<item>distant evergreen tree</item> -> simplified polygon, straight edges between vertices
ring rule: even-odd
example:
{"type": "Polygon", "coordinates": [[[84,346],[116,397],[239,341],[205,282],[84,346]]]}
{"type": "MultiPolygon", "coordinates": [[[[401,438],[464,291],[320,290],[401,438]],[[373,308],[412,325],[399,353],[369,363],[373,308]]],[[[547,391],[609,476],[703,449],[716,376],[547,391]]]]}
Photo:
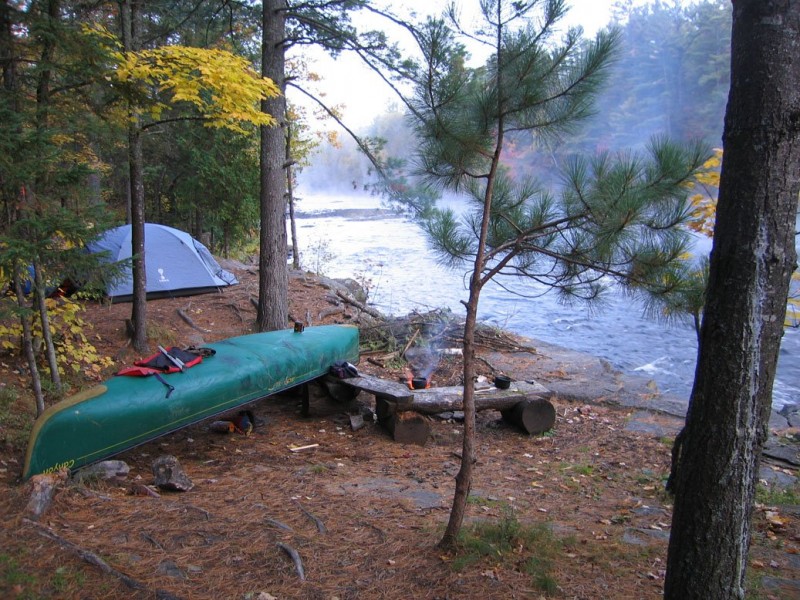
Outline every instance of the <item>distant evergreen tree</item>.
{"type": "Polygon", "coordinates": [[[594,105],[593,116],[573,135],[551,140],[523,134],[510,142],[504,150],[502,161],[514,173],[530,173],[551,184],[558,184],[555,167],[568,155],[629,148],[644,149],[653,135],[663,135],[675,140],[701,140],[713,145],[720,144],[729,80],[730,34],[730,8],[726,0],[706,0],[687,6],[658,2],[636,7],[631,2],[619,8],[618,17],[621,34],[619,48],[609,71],[608,79],[594,105]]]}

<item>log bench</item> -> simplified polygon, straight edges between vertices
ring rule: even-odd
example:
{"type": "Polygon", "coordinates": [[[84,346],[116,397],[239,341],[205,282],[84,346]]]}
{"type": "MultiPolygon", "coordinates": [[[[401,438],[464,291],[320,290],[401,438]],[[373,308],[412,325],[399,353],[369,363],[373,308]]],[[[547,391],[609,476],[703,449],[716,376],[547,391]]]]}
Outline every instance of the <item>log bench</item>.
{"type": "MultiPolygon", "coordinates": [[[[458,386],[411,390],[406,385],[371,376],[366,375],[347,379],[336,379],[337,383],[354,390],[363,391],[375,395],[377,421],[388,429],[394,440],[403,443],[424,445],[430,434],[430,422],[424,416],[463,409],[463,388],[458,386]]],[[[492,409],[500,411],[504,420],[519,427],[529,434],[537,434],[549,430],[555,424],[555,409],[548,399],[553,394],[540,384],[521,381],[512,382],[509,389],[502,390],[492,386],[476,389],[474,398],[477,411],[492,409]]]]}

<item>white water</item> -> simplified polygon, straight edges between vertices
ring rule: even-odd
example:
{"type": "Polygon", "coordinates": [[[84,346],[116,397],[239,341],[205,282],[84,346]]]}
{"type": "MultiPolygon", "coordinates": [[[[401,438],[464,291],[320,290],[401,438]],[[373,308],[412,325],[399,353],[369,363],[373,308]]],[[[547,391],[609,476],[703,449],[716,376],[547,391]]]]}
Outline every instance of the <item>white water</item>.
{"type": "MultiPolygon", "coordinates": [[[[464,315],[462,300],[467,299],[464,270],[451,271],[437,263],[422,231],[409,219],[383,214],[376,216],[368,211],[380,207],[379,199],[367,196],[339,196],[318,195],[304,197],[298,205],[298,236],[304,268],[318,267],[326,276],[369,279],[370,303],[385,314],[402,315],[412,311],[447,307],[457,314],[464,315]]],[[[582,305],[563,306],[552,292],[532,299],[514,296],[490,282],[481,294],[478,318],[519,334],[604,358],[619,369],[653,379],[660,391],[688,399],[693,381],[696,356],[696,340],[693,328],[687,323],[662,323],[642,316],[642,306],[617,293],[610,293],[603,303],[590,309],[582,305]]],[[[777,409],[786,404],[800,404],[800,331],[793,329],[784,334],[772,404],[777,409]]],[[[545,291],[530,284],[526,288],[533,293],[545,291]]],[[[699,250],[708,251],[710,244],[699,250]]]]}

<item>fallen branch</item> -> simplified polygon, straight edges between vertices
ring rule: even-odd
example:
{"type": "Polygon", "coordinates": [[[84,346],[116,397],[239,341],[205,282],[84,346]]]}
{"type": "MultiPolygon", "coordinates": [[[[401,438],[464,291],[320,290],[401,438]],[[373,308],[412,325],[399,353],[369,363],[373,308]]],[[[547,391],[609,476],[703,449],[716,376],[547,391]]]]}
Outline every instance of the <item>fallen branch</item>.
{"type": "Polygon", "coordinates": [[[328,532],[324,524],[321,520],[306,509],[299,501],[295,500],[295,504],[299,507],[304,514],[316,524],[318,532],[324,534],[328,532]]]}
{"type": "Polygon", "coordinates": [[[347,303],[351,304],[351,305],[377,319],[381,319],[384,317],[379,312],[350,297],[346,294],[338,290],[336,292],[337,296],[347,303]]]}
{"type": "Polygon", "coordinates": [[[311,444],[295,447],[289,447],[290,452],[297,452],[309,449],[318,447],[320,445],[317,443],[313,443],[315,444],[311,444]]]}
{"type": "Polygon", "coordinates": [[[305,574],[303,564],[299,554],[294,548],[283,543],[280,542],[276,544],[280,548],[291,558],[293,562],[298,575],[301,581],[305,581],[305,574]]]}
{"type": "Polygon", "coordinates": [[[400,357],[403,358],[410,347],[419,335],[420,331],[419,329],[415,329],[414,333],[409,340],[405,346],[400,354],[400,357]]]}
{"type": "Polygon", "coordinates": [[[183,309],[177,307],[176,311],[183,321],[185,322],[192,328],[203,333],[211,333],[211,331],[198,326],[194,322],[183,309]]]}
{"type": "MultiPolygon", "coordinates": [[[[97,555],[69,541],[55,533],[52,529],[29,519],[26,518],[22,521],[35,527],[40,535],[54,541],[83,560],[97,567],[102,571],[117,578],[127,586],[132,589],[147,591],[148,587],[124,573],[113,568],[101,558],[97,555]]],[[[164,600],[179,600],[179,598],[163,590],[155,590],[155,597],[164,600]]]]}
{"type": "Polygon", "coordinates": [[[332,315],[337,314],[343,313],[345,309],[342,305],[331,307],[321,311],[318,316],[318,321],[322,321],[325,318],[332,315]]]}

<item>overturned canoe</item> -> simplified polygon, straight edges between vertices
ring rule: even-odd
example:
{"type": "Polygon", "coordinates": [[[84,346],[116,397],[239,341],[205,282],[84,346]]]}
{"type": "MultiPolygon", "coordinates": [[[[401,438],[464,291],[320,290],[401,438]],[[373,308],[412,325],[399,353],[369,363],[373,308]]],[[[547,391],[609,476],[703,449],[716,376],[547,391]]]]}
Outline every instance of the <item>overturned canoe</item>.
{"type": "Polygon", "coordinates": [[[134,377],[116,376],[105,383],[78,393],[47,409],[35,422],[29,441],[23,473],[23,478],[64,468],[73,470],[108,457],[173,431],[256,400],[301,384],[326,374],[332,364],[341,361],[356,362],[358,358],[358,329],[351,326],[321,326],[307,328],[303,331],[283,330],[236,337],[207,345],[217,353],[190,369],[161,377],[174,389],[167,398],[165,385],[155,377],[134,377]]]}

